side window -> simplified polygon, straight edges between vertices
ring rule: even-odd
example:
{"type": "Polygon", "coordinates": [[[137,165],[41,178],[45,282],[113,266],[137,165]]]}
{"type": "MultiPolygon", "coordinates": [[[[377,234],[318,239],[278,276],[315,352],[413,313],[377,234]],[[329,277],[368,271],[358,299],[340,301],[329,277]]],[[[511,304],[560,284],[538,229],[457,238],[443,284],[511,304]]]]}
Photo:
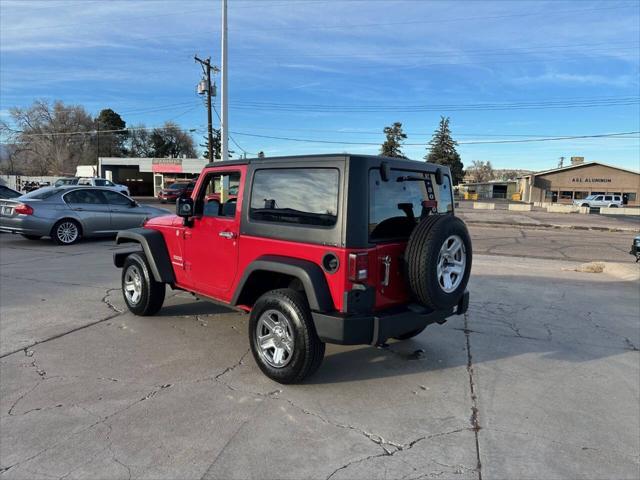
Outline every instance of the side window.
{"type": "Polygon", "coordinates": [[[121,194],[113,191],[103,190],[105,191],[101,191],[102,195],[106,198],[107,203],[111,205],[126,206],[131,206],[131,202],[128,198],[121,194]]]}
{"type": "Polygon", "coordinates": [[[105,204],[105,200],[100,191],[89,189],[84,189],[80,190],[75,190],[65,195],[64,199],[67,203],[74,204],[105,204]]]}
{"type": "Polygon", "coordinates": [[[601,201],[603,200],[603,196],[599,195],[601,196],[598,196],[593,200],[597,201],[601,201]]]}
{"type": "Polygon", "coordinates": [[[606,196],[605,197],[605,201],[612,201],[612,196],[608,195],[606,196]]]}
{"type": "Polygon", "coordinates": [[[103,180],[105,186],[107,186],[112,187],[116,185],[112,182],[108,180],[103,180]]]}
{"type": "Polygon", "coordinates": [[[81,179],[78,181],[78,185],[91,185],[91,180],[89,179],[81,179]]]}
{"type": "Polygon", "coordinates": [[[201,186],[195,201],[195,211],[196,215],[201,215],[205,217],[225,217],[230,218],[235,217],[237,201],[237,192],[241,177],[239,172],[208,173],[201,186]]]}
{"type": "Polygon", "coordinates": [[[105,180],[101,179],[96,179],[94,180],[95,186],[105,186],[107,184],[105,180]]]}
{"type": "Polygon", "coordinates": [[[257,170],[254,175],[250,206],[250,219],[259,221],[321,226],[330,227],[336,224],[338,207],[339,177],[339,171],[334,168],[289,168],[285,169],[265,169],[257,170]]]}

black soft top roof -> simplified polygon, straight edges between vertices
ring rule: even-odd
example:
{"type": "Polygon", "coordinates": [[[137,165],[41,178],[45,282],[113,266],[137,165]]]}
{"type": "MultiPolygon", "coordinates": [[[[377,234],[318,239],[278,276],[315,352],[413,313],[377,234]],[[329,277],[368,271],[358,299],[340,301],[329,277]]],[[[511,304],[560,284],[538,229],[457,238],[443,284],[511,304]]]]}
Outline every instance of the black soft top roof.
{"type": "Polygon", "coordinates": [[[373,165],[379,165],[380,162],[386,161],[394,168],[403,168],[414,169],[431,165],[423,161],[373,155],[352,154],[346,153],[341,153],[337,154],[298,155],[294,156],[284,156],[257,158],[243,159],[238,160],[218,161],[206,164],[206,167],[213,167],[243,165],[254,164],[266,164],[278,162],[286,162],[290,161],[295,163],[314,162],[321,160],[348,160],[361,161],[373,165]]]}

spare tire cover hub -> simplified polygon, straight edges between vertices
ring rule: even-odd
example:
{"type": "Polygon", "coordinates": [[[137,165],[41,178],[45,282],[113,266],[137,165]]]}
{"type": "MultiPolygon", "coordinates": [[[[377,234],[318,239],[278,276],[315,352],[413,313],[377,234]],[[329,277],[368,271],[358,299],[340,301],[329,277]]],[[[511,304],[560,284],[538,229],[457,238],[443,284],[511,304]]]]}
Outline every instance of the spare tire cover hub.
{"type": "Polygon", "coordinates": [[[439,253],[437,268],[437,276],[440,286],[444,292],[450,293],[456,290],[460,284],[464,275],[466,264],[466,253],[464,243],[460,237],[456,235],[451,235],[443,243],[439,253]]]}

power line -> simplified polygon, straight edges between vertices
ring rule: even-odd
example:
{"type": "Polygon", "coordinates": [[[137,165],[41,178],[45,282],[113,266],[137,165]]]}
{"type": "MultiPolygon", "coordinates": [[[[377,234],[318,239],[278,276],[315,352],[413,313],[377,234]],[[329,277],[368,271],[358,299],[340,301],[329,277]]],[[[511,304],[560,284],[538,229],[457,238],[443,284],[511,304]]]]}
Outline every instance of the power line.
{"type": "MultiPolygon", "coordinates": [[[[513,140],[479,141],[458,142],[459,145],[490,144],[521,143],[569,140],[595,138],[629,138],[634,139],[639,137],[629,137],[629,135],[635,135],[640,134],[640,130],[636,132],[631,132],[613,133],[592,135],[572,136],[555,137],[531,139],[513,140]]],[[[271,136],[234,131],[233,133],[237,135],[252,137],[308,143],[332,144],[339,145],[374,145],[379,146],[381,142],[360,142],[338,141],[319,139],[307,139],[287,137],[271,136]]],[[[402,143],[406,146],[425,146],[425,142],[421,143],[402,143]]]]}
{"type": "MultiPolygon", "coordinates": [[[[229,134],[229,138],[236,147],[241,150],[244,154],[256,155],[257,157],[257,153],[249,152],[239,145],[237,141],[229,134]]],[[[218,119],[221,121],[221,118],[214,104],[212,107],[218,119]]]]}
{"type": "MultiPolygon", "coordinates": [[[[382,129],[378,130],[370,130],[366,131],[362,130],[336,129],[293,128],[289,127],[260,127],[252,126],[251,130],[257,130],[297,132],[316,133],[343,134],[348,135],[380,136],[384,134],[382,129]]],[[[457,132],[452,136],[457,137],[518,137],[529,138],[533,137],[542,138],[553,138],[563,136],[579,136],[575,134],[530,134],[513,134],[481,133],[470,133],[466,132],[462,133],[457,132]]],[[[433,135],[434,131],[426,132],[404,132],[411,137],[429,136],[433,135]]]]}
{"type": "Polygon", "coordinates": [[[503,103],[467,104],[450,104],[378,105],[299,104],[285,103],[247,101],[234,103],[230,106],[235,109],[266,110],[270,111],[348,113],[404,112],[487,111],[542,109],[589,108],[598,107],[636,105],[640,103],[640,97],[613,97],[615,98],[550,101],[503,103]]]}

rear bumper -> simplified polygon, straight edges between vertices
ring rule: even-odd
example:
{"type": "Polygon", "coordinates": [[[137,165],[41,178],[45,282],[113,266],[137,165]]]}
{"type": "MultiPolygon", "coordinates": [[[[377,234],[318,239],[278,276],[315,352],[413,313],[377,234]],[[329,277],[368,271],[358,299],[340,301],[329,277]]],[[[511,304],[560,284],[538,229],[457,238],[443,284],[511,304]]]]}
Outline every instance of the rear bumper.
{"type": "Polygon", "coordinates": [[[469,292],[465,291],[457,306],[449,310],[432,311],[423,307],[396,309],[375,314],[355,315],[346,315],[338,313],[325,313],[313,312],[312,315],[317,333],[321,340],[328,343],[347,345],[367,344],[376,345],[382,343],[388,339],[421,329],[432,323],[444,323],[449,316],[463,314],[467,311],[469,302],[469,292]]]}
{"type": "Polygon", "coordinates": [[[11,217],[0,217],[0,231],[10,233],[32,235],[49,236],[52,226],[51,220],[47,219],[42,219],[33,215],[18,215],[11,217]]]}

